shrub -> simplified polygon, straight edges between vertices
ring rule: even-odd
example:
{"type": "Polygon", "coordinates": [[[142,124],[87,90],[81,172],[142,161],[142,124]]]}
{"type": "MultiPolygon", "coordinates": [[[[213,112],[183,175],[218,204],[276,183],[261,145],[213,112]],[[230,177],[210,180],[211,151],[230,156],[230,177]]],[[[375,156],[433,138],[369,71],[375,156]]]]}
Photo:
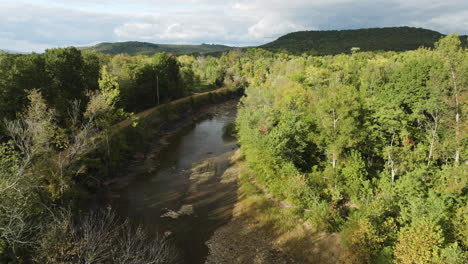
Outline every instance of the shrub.
{"type": "Polygon", "coordinates": [[[64,211],[52,220],[49,224],[48,230],[43,236],[34,259],[35,263],[120,263],[125,264],[152,263],[156,264],[161,263],[174,263],[177,259],[177,254],[175,250],[165,238],[161,237],[154,237],[140,227],[132,227],[128,221],[121,221],[117,219],[114,213],[110,210],[91,212],[81,217],[77,220],[74,220],[70,212],[64,211]]]}

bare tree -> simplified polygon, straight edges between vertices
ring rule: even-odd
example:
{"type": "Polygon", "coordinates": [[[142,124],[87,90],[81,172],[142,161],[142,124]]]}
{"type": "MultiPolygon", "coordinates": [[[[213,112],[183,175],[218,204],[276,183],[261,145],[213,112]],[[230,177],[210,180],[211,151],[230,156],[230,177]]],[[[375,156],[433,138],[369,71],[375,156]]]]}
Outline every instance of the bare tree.
{"type": "Polygon", "coordinates": [[[133,227],[128,220],[120,221],[111,209],[105,209],[103,210],[93,211],[74,221],[70,212],[66,211],[53,219],[50,224],[51,228],[49,232],[52,236],[46,235],[37,250],[39,254],[35,261],[40,264],[46,261],[52,261],[64,263],[94,264],[101,263],[130,264],[149,264],[174,263],[177,259],[177,255],[176,251],[166,238],[159,236],[153,236],[140,227],[133,227]],[[63,246],[57,245],[57,243],[65,244],[63,246]],[[65,238],[67,243],[63,243],[65,238]]]}

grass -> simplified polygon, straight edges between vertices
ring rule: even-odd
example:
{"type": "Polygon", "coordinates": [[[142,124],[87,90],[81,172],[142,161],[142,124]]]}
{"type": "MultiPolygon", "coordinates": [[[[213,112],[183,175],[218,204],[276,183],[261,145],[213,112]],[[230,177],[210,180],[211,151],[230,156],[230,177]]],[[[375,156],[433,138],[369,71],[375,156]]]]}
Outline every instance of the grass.
{"type": "Polygon", "coordinates": [[[274,247],[290,256],[297,261],[304,263],[337,263],[341,255],[342,249],[341,240],[338,233],[329,233],[321,232],[309,219],[302,210],[291,208],[285,208],[280,206],[277,201],[269,198],[258,188],[252,183],[255,176],[252,171],[248,169],[244,161],[238,159],[237,163],[239,167],[239,181],[238,200],[234,212],[235,217],[243,217],[248,224],[242,232],[247,236],[249,232],[262,232],[271,236],[270,238],[274,247]]]}

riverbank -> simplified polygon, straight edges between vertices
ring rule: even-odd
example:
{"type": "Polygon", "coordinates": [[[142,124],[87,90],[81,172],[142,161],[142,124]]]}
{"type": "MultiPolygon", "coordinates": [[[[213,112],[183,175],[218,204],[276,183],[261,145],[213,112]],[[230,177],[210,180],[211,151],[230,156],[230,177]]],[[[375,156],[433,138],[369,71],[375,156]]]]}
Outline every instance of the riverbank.
{"type": "Polygon", "coordinates": [[[318,232],[310,222],[302,220],[300,209],[287,207],[264,192],[253,181],[252,173],[246,166],[238,151],[232,162],[231,170],[236,172],[238,176],[238,199],[234,207],[233,216],[229,223],[218,229],[206,244],[210,250],[206,262],[208,264],[228,263],[239,264],[256,263],[254,264],[281,263],[338,263],[341,256],[342,248],[339,235],[335,233],[328,233],[318,232]]]}
{"type": "MultiPolygon", "coordinates": [[[[168,142],[171,135],[181,128],[192,125],[196,121],[216,110],[216,106],[230,100],[238,100],[242,94],[242,89],[221,88],[216,90],[179,99],[169,103],[154,107],[137,114],[132,118],[118,123],[105,135],[96,144],[95,148],[84,156],[80,161],[82,168],[79,175],[80,185],[83,189],[80,195],[83,201],[96,200],[95,195],[88,195],[98,190],[102,190],[110,185],[126,181],[126,168],[131,167],[142,159],[148,159],[148,150],[153,150],[157,147],[164,147],[168,142]]],[[[155,153],[151,159],[157,159],[157,153],[155,153]]]]}
{"type": "Polygon", "coordinates": [[[129,160],[127,160],[123,170],[119,171],[119,176],[108,180],[104,184],[110,188],[121,188],[133,180],[136,176],[146,173],[144,172],[150,173],[156,171],[160,165],[157,161],[161,159],[161,153],[169,146],[171,141],[181,133],[182,131],[191,127],[201,120],[221,115],[226,115],[235,110],[239,101],[238,97],[216,104],[209,104],[202,107],[196,111],[189,112],[179,119],[173,122],[163,122],[152,135],[152,140],[148,140],[146,147],[135,153],[133,155],[129,160]]]}
{"type": "Polygon", "coordinates": [[[224,127],[235,120],[238,98],[204,107],[195,112],[188,114],[176,122],[166,123],[147,145],[147,151],[137,153],[114,181],[108,183],[110,205],[120,218],[128,219],[132,225],[144,227],[148,234],[156,236],[164,234],[180,251],[180,263],[204,263],[208,250],[205,244],[217,228],[228,223],[232,216],[233,207],[237,197],[237,184],[227,176],[238,175],[229,169],[230,158],[237,148],[236,139],[224,133],[224,127]]]}

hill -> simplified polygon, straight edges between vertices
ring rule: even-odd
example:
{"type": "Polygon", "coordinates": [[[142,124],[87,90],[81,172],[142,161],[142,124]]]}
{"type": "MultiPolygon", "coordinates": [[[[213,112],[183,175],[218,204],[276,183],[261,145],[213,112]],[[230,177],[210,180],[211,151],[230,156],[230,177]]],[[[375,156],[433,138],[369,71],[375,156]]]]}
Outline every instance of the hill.
{"type": "MultiPolygon", "coordinates": [[[[285,35],[272,42],[260,46],[258,47],[273,51],[285,50],[291,53],[296,54],[307,53],[315,55],[330,55],[342,53],[349,53],[352,47],[359,47],[361,51],[403,51],[416,49],[422,46],[429,47],[433,47],[435,42],[445,35],[438,32],[426,29],[409,27],[388,27],[386,28],[375,28],[351,30],[308,31],[303,31],[291,33],[285,35]]],[[[466,36],[461,36],[462,45],[467,47],[468,42],[466,36]]]]}
{"type": "Polygon", "coordinates": [[[191,54],[198,53],[202,54],[222,52],[237,48],[223,45],[210,44],[192,45],[161,44],[157,44],[145,42],[129,41],[130,42],[101,43],[91,47],[83,47],[82,50],[92,50],[103,53],[112,55],[124,53],[131,55],[152,55],[156,53],[163,52],[170,53],[176,55],[191,54]]]}
{"type": "Polygon", "coordinates": [[[6,49],[0,49],[0,54],[3,53],[18,54],[29,54],[32,52],[23,52],[17,51],[6,49]]]}

